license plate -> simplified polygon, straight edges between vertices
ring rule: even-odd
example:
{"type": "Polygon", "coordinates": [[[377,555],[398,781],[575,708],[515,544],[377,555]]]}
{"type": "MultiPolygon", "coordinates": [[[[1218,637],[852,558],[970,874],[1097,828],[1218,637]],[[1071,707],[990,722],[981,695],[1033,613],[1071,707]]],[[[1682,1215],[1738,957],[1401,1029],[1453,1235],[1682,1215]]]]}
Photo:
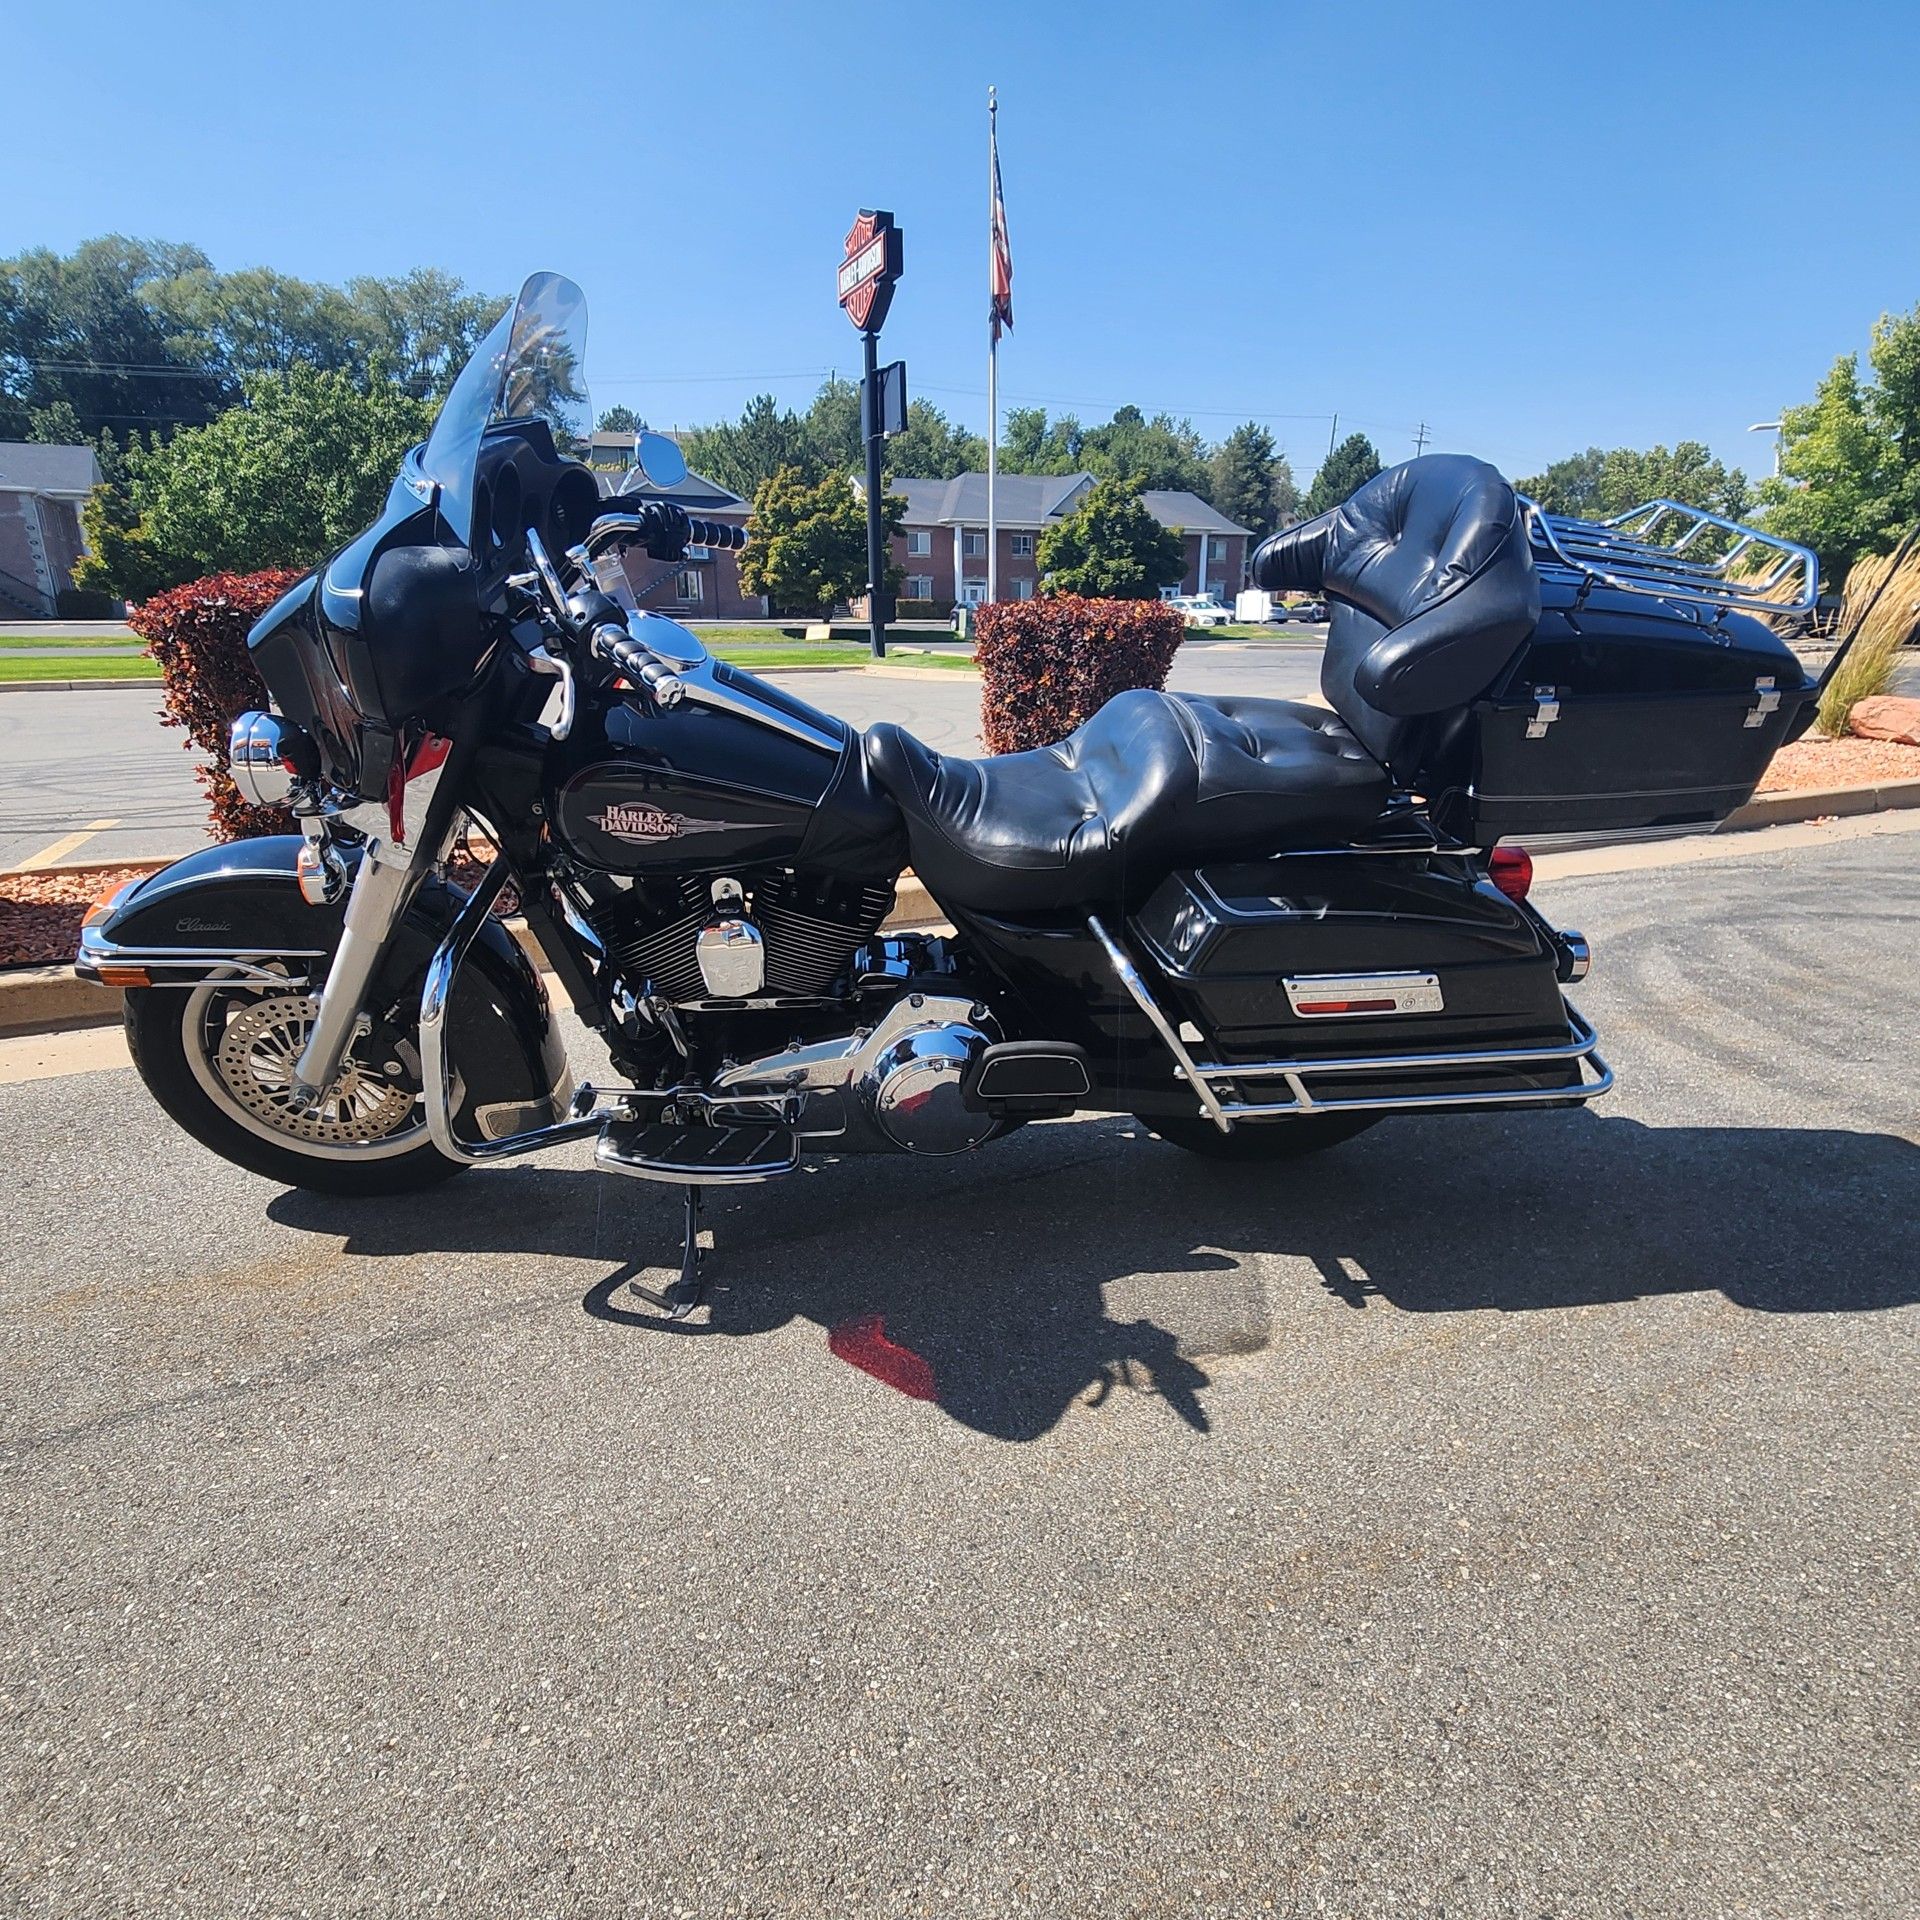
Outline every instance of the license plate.
{"type": "Polygon", "coordinates": [[[1283,983],[1292,1011],[1299,1017],[1336,1019],[1441,1012],[1445,1001],[1436,975],[1429,973],[1396,972],[1382,973],[1286,977],[1283,983]]]}

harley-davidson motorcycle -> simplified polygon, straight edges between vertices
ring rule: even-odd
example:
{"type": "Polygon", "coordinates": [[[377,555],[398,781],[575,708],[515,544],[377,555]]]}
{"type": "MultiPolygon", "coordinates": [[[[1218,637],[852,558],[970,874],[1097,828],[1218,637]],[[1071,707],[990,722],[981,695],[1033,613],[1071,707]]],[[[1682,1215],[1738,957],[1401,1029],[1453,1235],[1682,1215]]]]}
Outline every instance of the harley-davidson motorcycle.
{"type": "Polygon", "coordinates": [[[1593,1032],[1561,991],[1588,971],[1588,942],[1538,912],[1516,836],[1708,827],[1747,800],[1773,752],[1810,723],[1817,687],[1779,631],[1814,604],[1818,565],[1806,550],[1667,501],[1604,525],[1548,517],[1477,460],[1427,456],[1377,476],[1340,508],[1266,540],[1251,563],[1258,586],[1308,590],[1332,603],[1320,706],[1144,691],[1122,693],[1058,745],[974,761],[935,754],[894,724],[860,730],[709,654],[691,630],[638,605],[649,569],[745,539],[665,500],[686,470],[670,440],[639,435],[632,490],[610,497],[575,453],[588,427],[580,290],[539,274],[475,353],[373,524],[259,619],[249,646],[278,709],[234,721],[231,771],[251,801],[292,809],[301,831],[210,848],[121,890],[89,916],[77,970],[120,988],[136,1067],[168,1115],[216,1153],[274,1179],[340,1194],[388,1193],[565,1141],[591,1139],[599,1168],[685,1189],[680,1278],[652,1300],[678,1317],[700,1298],[699,1193],[710,1185],[777,1180],[811,1153],[967,1153],[1043,1116],[1117,1111],[1192,1152],[1254,1163],[1325,1149],[1386,1117],[1578,1106],[1612,1086],[1593,1032]],[[578,1015],[604,1041],[618,1085],[574,1088],[540,975],[492,911],[506,886],[578,1015]],[[884,930],[909,864],[953,932],[884,930]],[[496,855],[470,893],[449,882],[449,850],[473,828],[496,855]]]}

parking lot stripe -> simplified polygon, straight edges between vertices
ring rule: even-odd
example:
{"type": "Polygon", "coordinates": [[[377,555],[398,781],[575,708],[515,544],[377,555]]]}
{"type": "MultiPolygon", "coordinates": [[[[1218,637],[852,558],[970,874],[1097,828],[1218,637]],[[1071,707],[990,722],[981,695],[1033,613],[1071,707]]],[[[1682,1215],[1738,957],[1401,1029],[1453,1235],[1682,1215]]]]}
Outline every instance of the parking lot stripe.
{"type": "Polygon", "coordinates": [[[18,865],[17,872],[29,872],[44,869],[63,860],[96,834],[119,824],[117,818],[106,818],[89,823],[84,829],[66,836],[43,848],[18,865]]]}

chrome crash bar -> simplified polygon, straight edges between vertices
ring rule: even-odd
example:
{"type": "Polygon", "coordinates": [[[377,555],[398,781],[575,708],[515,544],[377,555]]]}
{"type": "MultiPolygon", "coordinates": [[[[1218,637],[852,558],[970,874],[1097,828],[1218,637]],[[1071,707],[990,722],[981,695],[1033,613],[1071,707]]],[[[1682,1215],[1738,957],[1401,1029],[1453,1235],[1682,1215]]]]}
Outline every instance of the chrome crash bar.
{"type": "Polygon", "coordinates": [[[1086,923],[1106,954],[1117,978],[1174,1056],[1176,1075],[1192,1089],[1205,1116],[1225,1134],[1240,1120],[1272,1120],[1330,1112],[1415,1112],[1487,1106],[1558,1105],[1585,1102],[1611,1091],[1616,1076],[1598,1052],[1597,1035],[1572,1004],[1563,999],[1571,1036],[1567,1041],[1537,1046],[1225,1064],[1196,1060],[1126,952],[1095,916],[1086,923]],[[1439,1069],[1498,1069],[1577,1061],[1596,1077],[1569,1087],[1374,1096],[1316,1096],[1310,1084],[1316,1078],[1358,1075],[1422,1074],[1439,1069]],[[1283,1081],[1291,1097],[1283,1101],[1253,1101],[1239,1097],[1238,1082],[1283,1081]]]}
{"type": "Polygon", "coordinates": [[[567,1119],[495,1140],[469,1141],[457,1137],[453,1116],[453,1073],[448,1051],[447,1027],[455,979],[509,874],[504,859],[492,862],[477,888],[464,903],[429,964],[422,993],[419,1033],[423,1094],[429,1135],[442,1155],[467,1165],[479,1165],[598,1134],[609,1120],[632,1118],[625,1103],[597,1104],[592,1088],[582,1086],[567,1119]]]}

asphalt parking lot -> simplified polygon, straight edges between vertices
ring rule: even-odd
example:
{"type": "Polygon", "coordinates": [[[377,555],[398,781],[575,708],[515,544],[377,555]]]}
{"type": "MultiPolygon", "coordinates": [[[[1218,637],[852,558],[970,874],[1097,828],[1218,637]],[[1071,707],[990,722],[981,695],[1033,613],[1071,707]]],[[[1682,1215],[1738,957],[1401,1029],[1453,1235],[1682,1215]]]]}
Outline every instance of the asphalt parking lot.
{"type": "Polygon", "coordinates": [[[7,1908],[25,1915],[985,1915],[1910,1916],[1916,1878],[1918,1142],[1910,981],[1920,927],[1919,836],[1893,821],[1853,836],[1542,884],[1549,909],[1593,937],[1597,970],[1580,996],[1622,1078],[1615,1098],[1583,1114],[1390,1123],[1292,1172],[1203,1165],[1112,1119],[1042,1125],[972,1159],[831,1164],[714,1209],[722,1288],[698,1330],[668,1335],[638,1324],[624,1277],[670,1249],[672,1193],[593,1175],[576,1154],[470,1174],[429,1196],[355,1207],[273,1188],[172,1135],[126,1070],[0,1087],[11,1230],[0,1249],[6,1548],[0,1691],[7,1908]]]}

